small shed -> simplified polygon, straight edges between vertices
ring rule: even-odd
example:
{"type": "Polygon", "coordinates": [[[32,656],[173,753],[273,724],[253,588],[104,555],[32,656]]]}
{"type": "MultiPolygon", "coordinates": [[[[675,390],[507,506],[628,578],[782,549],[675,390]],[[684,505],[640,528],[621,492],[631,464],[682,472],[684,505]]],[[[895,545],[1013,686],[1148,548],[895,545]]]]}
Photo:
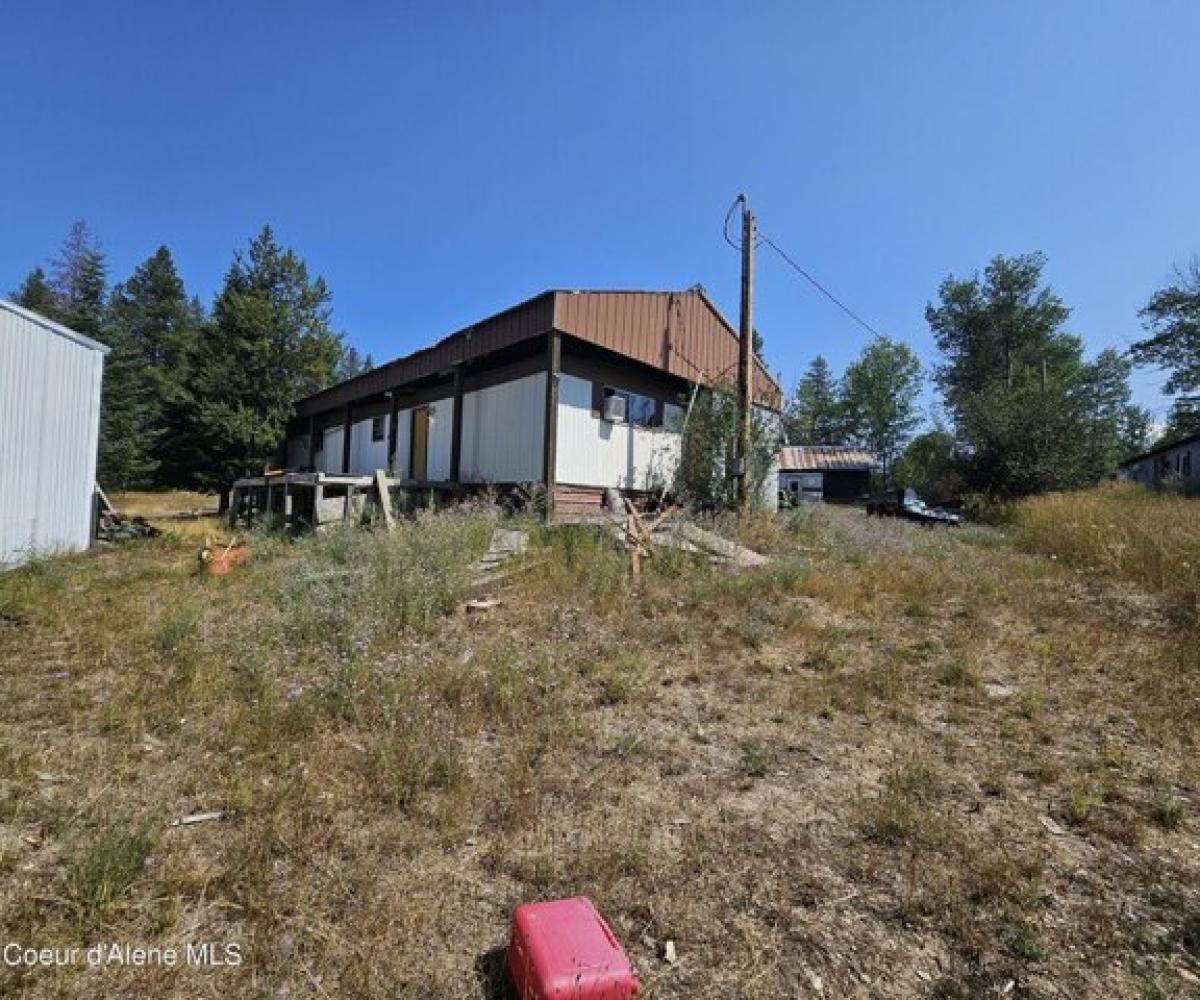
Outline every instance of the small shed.
{"type": "Polygon", "coordinates": [[[92,536],[103,360],[109,348],[25,308],[0,298],[0,427],[4,436],[0,449],[0,567],[12,566],[35,554],[80,550],[89,546],[92,536]]]}
{"type": "Polygon", "coordinates": [[[874,454],[859,447],[837,445],[787,446],[782,449],[779,458],[779,488],[781,496],[793,503],[806,502],[859,502],[869,493],[871,472],[878,464],[874,454]]]}

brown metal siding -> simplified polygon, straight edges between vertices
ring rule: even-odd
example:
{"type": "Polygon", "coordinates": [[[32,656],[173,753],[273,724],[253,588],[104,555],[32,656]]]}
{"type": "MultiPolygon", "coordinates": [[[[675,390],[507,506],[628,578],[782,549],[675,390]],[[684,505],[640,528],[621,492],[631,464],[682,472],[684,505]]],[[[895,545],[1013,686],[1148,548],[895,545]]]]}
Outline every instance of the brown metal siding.
{"type": "MultiPolygon", "coordinates": [[[[560,331],[662,369],[683,378],[707,384],[735,381],[738,362],[738,339],[708,299],[700,291],[671,292],[580,292],[558,292],[555,299],[554,325],[560,331]]],[[[781,390],[761,364],[756,364],[755,395],[758,402],[778,409],[781,402],[781,390]]]]}
{"type": "MultiPolygon", "coordinates": [[[[472,360],[529,339],[545,335],[553,329],[664,370],[687,380],[707,384],[735,381],[738,359],[738,341],[735,333],[701,290],[681,292],[569,291],[547,292],[448,336],[436,344],[297,402],[295,415],[303,417],[361,400],[450,369],[455,363],[472,360]]],[[[764,367],[756,362],[755,401],[777,409],[782,405],[782,392],[764,367]]]]}
{"type": "Polygon", "coordinates": [[[553,323],[553,292],[543,294],[448,336],[434,345],[387,364],[296,403],[297,416],[303,416],[369,397],[449,369],[458,362],[471,360],[516,343],[548,333],[553,323]]]}

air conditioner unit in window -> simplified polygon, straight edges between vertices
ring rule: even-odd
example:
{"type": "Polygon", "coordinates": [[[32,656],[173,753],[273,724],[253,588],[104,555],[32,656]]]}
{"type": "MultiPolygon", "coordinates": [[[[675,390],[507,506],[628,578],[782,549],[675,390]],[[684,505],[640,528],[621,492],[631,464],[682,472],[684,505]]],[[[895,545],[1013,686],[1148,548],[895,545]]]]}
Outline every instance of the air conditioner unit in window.
{"type": "Polygon", "coordinates": [[[602,416],[605,421],[613,423],[624,422],[627,418],[627,397],[615,394],[605,397],[603,405],[602,416]]]}

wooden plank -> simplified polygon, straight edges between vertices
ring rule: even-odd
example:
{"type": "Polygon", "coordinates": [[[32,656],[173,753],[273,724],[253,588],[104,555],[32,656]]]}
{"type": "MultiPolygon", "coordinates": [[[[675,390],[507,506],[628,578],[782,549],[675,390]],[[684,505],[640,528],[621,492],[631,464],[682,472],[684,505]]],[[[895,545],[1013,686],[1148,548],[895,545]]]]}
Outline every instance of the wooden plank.
{"type": "Polygon", "coordinates": [[[384,518],[386,529],[389,533],[394,532],[396,526],[391,507],[391,500],[387,477],[383,469],[376,469],[374,476],[374,483],[379,496],[380,503],[384,518]]]}

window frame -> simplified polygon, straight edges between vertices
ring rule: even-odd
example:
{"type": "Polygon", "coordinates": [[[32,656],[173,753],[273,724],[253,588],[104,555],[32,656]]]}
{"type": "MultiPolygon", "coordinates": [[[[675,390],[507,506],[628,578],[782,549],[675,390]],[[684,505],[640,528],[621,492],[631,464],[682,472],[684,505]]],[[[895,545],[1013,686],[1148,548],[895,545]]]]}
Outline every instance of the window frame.
{"type": "Polygon", "coordinates": [[[603,414],[605,400],[613,395],[625,398],[625,419],[616,423],[647,429],[663,429],[665,417],[665,405],[661,399],[645,394],[596,381],[594,385],[599,391],[595,393],[596,409],[599,415],[603,414]],[[635,409],[635,401],[642,405],[644,411],[645,404],[649,404],[650,408],[648,419],[644,416],[634,419],[635,409]]]}

